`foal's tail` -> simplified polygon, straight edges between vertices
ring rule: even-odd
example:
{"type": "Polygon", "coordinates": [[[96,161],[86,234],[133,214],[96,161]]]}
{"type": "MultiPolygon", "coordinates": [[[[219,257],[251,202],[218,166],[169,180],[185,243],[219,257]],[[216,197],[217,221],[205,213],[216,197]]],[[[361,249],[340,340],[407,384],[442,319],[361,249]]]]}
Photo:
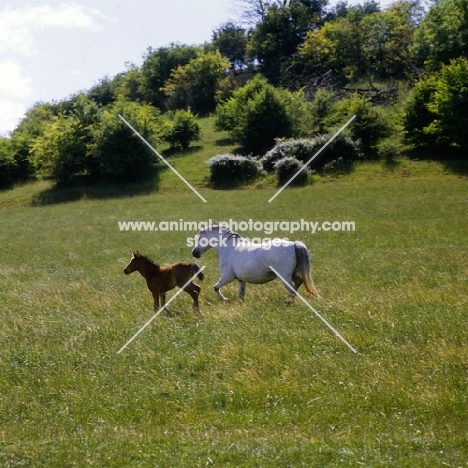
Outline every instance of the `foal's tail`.
{"type": "Polygon", "coordinates": [[[296,255],[297,262],[296,267],[294,273],[298,274],[302,279],[307,293],[315,297],[319,298],[320,296],[315,287],[311,274],[309,255],[305,244],[300,241],[295,241],[294,244],[296,255]]]}
{"type": "Polygon", "coordinates": [[[192,275],[198,274],[197,275],[197,277],[202,281],[203,281],[205,277],[202,271],[200,271],[200,268],[198,264],[194,262],[191,262],[189,266],[192,273],[192,275]]]}

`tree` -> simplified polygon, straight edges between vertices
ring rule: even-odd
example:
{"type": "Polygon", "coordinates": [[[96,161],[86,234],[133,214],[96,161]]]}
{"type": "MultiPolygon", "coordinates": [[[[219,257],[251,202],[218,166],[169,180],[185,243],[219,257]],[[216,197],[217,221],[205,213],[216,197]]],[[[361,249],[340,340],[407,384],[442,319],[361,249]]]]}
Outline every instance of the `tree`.
{"type": "Polygon", "coordinates": [[[226,130],[230,133],[234,140],[241,144],[245,151],[257,155],[262,154],[273,146],[276,138],[289,137],[298,133],[301,110],[301,94],[277,89],[261,76],[257,76],[244,86],[233,93],[232,97],[218,106],[216,126],[217,130],[226,130]]]}
{"type": "Polygon", "coordinates": [[[196,141],[200,139],[201,129],[199,125],[191,111],[180,110],[176,110],[173,115],[172,119],[166,123],[166,129],[164,135],[164,140],[171,144],[172,149],[179,146],[184,150],[187,149],[192,141],[196,141]]]}
{"type": "Polygon", "coordinates": [[[447,146],[453,146],[464,149],[468,149],[468,116],[466,110],[468,106],[468,59],[464,58],[453,59],[448,65],[442,66],[441,70],[421,82],[412,92],[406,106],[404,125],[408,140],[414,143],[423,145],[436,144],[447,146]]]}
{"type": "Polygon", "coordinates": [[[45,178],[54,180],[57,184],[61,185],[70,183],[73,178],[86,172],[86,142],[82,126],[76,118],[72,117],[68,117],[61,114],[54,119],[53,123],[48,124],[42,136],[38,137],[35,141],[32,148],[32,162],[37,169],[40,175],[45,178]]]}
{"type": "Polygon", "coordinates": [[[212,43],[216,49],[218,49],[221,54],[229,60],[232,70],[241,69],[245,66],[246,58],[246,50],[248,37],[245,29],[231,22],[227,23],[219,29],[213,32],[212,43]]]}
{"type": "Polygon", "coordinates": [[[113,103],[117,98],[117,90],[120,86],[124,80],[125,73],[121,73],[112,78],[106,76],[103,78],[86,93],[87,97],[97,103],[104,106],[113,103]]]}
{"type": "Polygon", "coordinates": [[[314,98],[312,104],[311,102],[312,125],[316,127],[316,131],[321,134],[322,134],[328,131],[330,117],[333,111],[335,97],[335,93],[328,90],[324,88],[319,88],[315,94],[314,98]]]}
{"type": "Polygon", "coordinates": [[[424,67],[429,71],[437,71],[445,64],[449,64],[450,60],[459,57],[468,57],[468,4],[466,0],[433,0],[433,4],[420,24],[415,32],[414,40],[411,50],[412,56],[416,63],[420,68],[424,67]]]}
{"type": "Polygon", "coordinates": [[[145,99],[145,90],[143,84],[143,77],[141,71],[134,65],[129,65],[130,68],[128,70],[125,74],[123,74],[118,85],[115,90],[115,98],[137,102],[143,102],[145,99]]]}
{"type": "Polygon", "coordinates": [[[0,190],[11,187],[15,181],[17,176],[17,168],[15,163],[13,150],[12,145],[10,140],[6,138],[0,138],[0,190]]]}
{"type": "Polygon", "coordinates": [[[267,13],[267,10],[272,3],[276,3],[280,6],[283,2],[283,0],[276,0],[276,2],[268,0],[236,0],[237,8],[240,12],[240,17],[243,18],[244,22],[251,25],[255,25],[261,22],[265,17],[267,13]]]}
{"type": "Polygon", "coordinates": [[[85,175],[89,172],[89,161],[87,157],[87,150],[92,138],[91,130],[99,119],[101,110],[100,105],[81,93],[59,104],[63,111],[47,124],[42,134],[35,138],[32,149],[30,160],[41,176],[51,179],[60,184],[69,184],[76,176],[85,175]]]}
{"type": "Polygon", "coordinates": [[[195,113],[205,115],[214,110],[216,106],[216,95],[220,81],[224,78],[229,67],[229,62],[224,56],[223,58],[218,50],[214,52],[206,52],[191,60],[187,65],[178,67],[172,71],[171,76],[162,89],[166,96],[168,107],[171,109],[192,108],[195,113]]]}
{"type": "Polygon", "coordinates": [[[335,106],[336,112],[343,115],[344,119],[348,119],[355,114],[355,118],[349,127],[349,133],[353,141],[359,141],[362,151],[368,156],[373,155],[379,142],[390,135],[391,127],[381,108],[372,104],[369,99],[360,96],[356,93],[346,99],[339,101],[335,106]]]}
{"type": "Polygon", "coordinates": [[[338,18],[337,20],[325,23],[322,27],[308,32],[304,42],[298,49],[298,57],[296,60],[301,62],[305,73],[324,73],[331,69],[343,85],[362,76],[364,69],[360,48],[361,36],[359,26],[345,18],[338,18]]]}
{"type": "Polygon", "coordinates": [[[320,24],[323,12],[323,8],[326,4],[326,0],[285,0],[281,2],[266,2],[266,12],[261,21],[254,29],[248,44],[247,55],[250,60],[258,62],[260,72],[274,84],[278,84],[281,80],[282,73],[292,62],[292,58],[296,52],[298,47],[303,41],[307,31],[316,27],[320,24]]]}
{"type": "Polygon", "coordinates": [[[88,173],[93,178],[121,182],[135,181],[143,178],[153,173],[155,168],[156,157],[153,151],[118,117],[120,113],[145,139],[155,146],[159,144],[162,138],[163,126],[158,110],[151,106],[120,100],[103,110],[98,122],[91,128],[92,140],[87,148],[88,166],[88,173]]]}
{"type": "Polygon", "coordinates": [[[38,102],[27,111],[24,117],[13,132],[11,138],[15,162],[17,167],[19,179],[26,180],[35,177],[35,166],[31,163],[30,154],[32,146],[36,138],[43,135],[45,129],[49,124],[53,122],[55,117],[59,114],[59,106],[55,104],[38,102]]]}
{"type": "Polygon", "coordinates": [[[403,124],[405,135],[405,141],[416,146],[432,146],[437,144],[437,139],[435,135],[427,133],[427,129],[436,117],[434,113],[428,109],[428,105],[433,99],[434,94],[436,90],[436,80],[435,75],[422,80],[411,90],[410,94],[405,103],[404,109],[403,124]]]}
{"type": "Polygon", "coordinates": [[[165,96],[162,90],[166,82],[170,77],[172,72],[179,67],[184,67],[191,60],[197,57],[201,50],[199,47],[176,44],[172,43],[169,47],[161,47],[155,50],[151,48],[148,49],[141,67],[142,83],[142,91],[145,101],[161,109],[165,108],[165,96]]]}
{"type": "Polygon", "coordinates": [[[414,31],[409,6],[404,2],[394,4],[385,11],[371,14],[364,17],[361,22],[362,36],[362,53],[369,78],[394,81],[407,78],[412,71],[409,49],[412,41],[414,31]]]}

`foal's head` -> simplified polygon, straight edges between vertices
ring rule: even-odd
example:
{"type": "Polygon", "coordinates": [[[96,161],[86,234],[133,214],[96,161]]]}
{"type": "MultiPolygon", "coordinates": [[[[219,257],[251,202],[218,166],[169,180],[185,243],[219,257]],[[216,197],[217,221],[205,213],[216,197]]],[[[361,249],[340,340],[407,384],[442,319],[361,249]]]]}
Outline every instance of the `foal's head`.
{"type": "Polygon", "coordinates": [[[127,274],[133,273],[134,271],[138,271],[141,273],[147,266],[151,265],[155,266],[155,264],[144,255],[137,251],[132,253],[132,257],[128,265],[124,269],[124,273],[127,274]]]}

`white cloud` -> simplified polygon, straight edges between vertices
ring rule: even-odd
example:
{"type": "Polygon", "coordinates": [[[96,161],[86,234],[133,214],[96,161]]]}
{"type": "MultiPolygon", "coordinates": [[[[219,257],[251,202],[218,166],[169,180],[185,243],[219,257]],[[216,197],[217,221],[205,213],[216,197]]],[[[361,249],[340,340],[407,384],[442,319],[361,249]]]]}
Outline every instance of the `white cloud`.
{"type": "Polygon", "coordinates": [[[22,67],[9,58],[5,60],[0,60],[0,99],[7,97],[11,99],[19,98],[21,99],[27,97],[31,91],[31,80],[25,76],[22,67]]]}
{"type": "Polygon", "coordinates": [[[112,18],[107,17],[97,10],[92,8],[87,8],[81,5],[75,4],[61,4],[56,7],[52,7],[48,5],[16,8],[7,7],[0,12],[0,53],[10,52],[11,53],[30,53],[34,46],[34,35],[38,31],[50,28],[79,28],[96,31],[101,30],[101,21],[104,19],[109,20],[112,18]]]}
{"type": "Polygon", "coordinates": [[[26,100],[31,93],[31,80],[26,76],[21,66],[16,63],[10,58],[5,60],[0,60],[0,129],[2,132],[6,129],[11,130],[17,125],[21,117],[27,110],[26,100]]]}
{"type": "Polygon", "coordinates": [[[99,10],[74,3],[62,3],[58,5],[21,6],[16,8],[8,7],[0,9],[0,133],[13,129],[31,104],[30,101],[39,83],[35,63],[46,63],[45,57],[49,54],[38,47],[39,40],[45,31],[58,30],[79,30],[89,32],[101,31],[103,22],[113,21],[113,18],[104,15],[99,10]],[[34,69],[36,74],[32,75],[34,69]]]}

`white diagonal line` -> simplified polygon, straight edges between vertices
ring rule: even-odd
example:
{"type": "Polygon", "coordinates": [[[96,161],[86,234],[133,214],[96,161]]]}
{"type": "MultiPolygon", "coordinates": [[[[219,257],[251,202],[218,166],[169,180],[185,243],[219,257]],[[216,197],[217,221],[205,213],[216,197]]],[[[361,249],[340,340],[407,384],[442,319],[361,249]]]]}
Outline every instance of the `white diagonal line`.
{"type": "Polygon", "coordinates": [[[357,353],[357,350],[349,344],[349,342],[344,339],[342,335],[325,320],[307,301],[288,283],[272,266],[268,266],[283,282],[283,284],[289,288],[293,294],[297,295],[330,329],[355,353],[357,353]]]}
{"type": "Polygon", "coordinates": [[[176,175],[196,194],[202,201],[207,202],[207,200],[187,181],[173,166],[169,164],[166,160],[147,140],[121,115],[119,113],[118,116],[137,136],[157,155],[176,175]]]}
{"type": "Polygon", "coordinates": [[[186,284],[169,299],[167,303],[160,308],[157,313],[152,316],[138,331],[116,354],[120,354],[139,334],[159,315],[190,283],[192,281],[197,277],[199,273],[205,269],[205,266],[202,267],[189,279],[186,284]]]}
{"type": "Polygon", "coordinates": [[[305,163],[303,167],[296,172],[277,192],[268,202],[272,201],[292,182],[300,173],[303,170],[327,147],[354,119],[357,115],[353,115],[344,126],[340,128],[324,146],[323,146],[305,163]]]}

